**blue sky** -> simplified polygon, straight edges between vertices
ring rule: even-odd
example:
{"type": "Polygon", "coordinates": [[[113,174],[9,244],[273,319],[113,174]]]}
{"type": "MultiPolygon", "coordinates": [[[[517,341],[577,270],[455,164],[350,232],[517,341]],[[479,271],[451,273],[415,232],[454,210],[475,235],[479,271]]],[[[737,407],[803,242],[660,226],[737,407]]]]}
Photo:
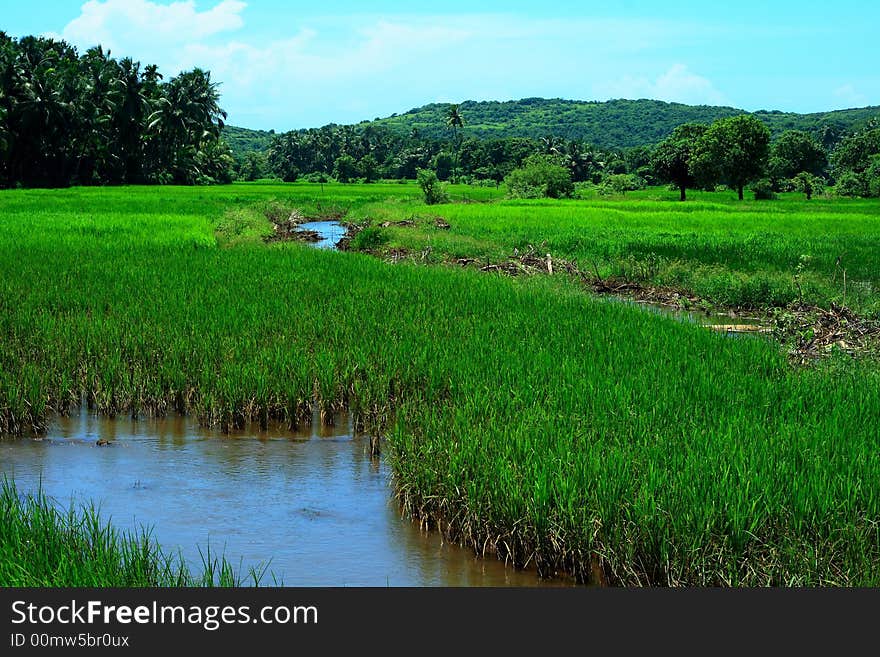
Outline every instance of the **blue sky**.
{"type": "Polygon", "coordinates": [[[11,35],[44,34],[61,37],[82,49],[100,42],[116,56],[130,56],[145,63],[156,63],[166,75],[197,66],[210,70],[220,86],[230,123],[247,127],[282,130],[372,119],[428,103],[468,100],[506,100],[535,96],[576,99],[649,98],[690,103],[730,105],[748,110],[767,109],[809,112],[880,104],[880,3],[845,0],[833,2],[798,1],[715,3],[678,0],[603,2],[485,2],[450,0],[440,3],[386,1],[290,2],[278,0],[32,0],[25,2],[4,2],[0,28],[11,35]]]}

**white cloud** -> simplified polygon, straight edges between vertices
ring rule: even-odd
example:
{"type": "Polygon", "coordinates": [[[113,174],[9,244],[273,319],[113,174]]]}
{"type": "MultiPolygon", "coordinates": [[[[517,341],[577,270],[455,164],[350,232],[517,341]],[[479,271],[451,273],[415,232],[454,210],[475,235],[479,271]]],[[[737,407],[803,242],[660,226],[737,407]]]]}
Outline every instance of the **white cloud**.
{"type": "Polygon", "coordinates": [[[223,0],[206,11],[197,11],[195,0],[185,0],[162,4],[146,0],[90,0],[82,5],[80,15],[65,26],[61,36],[66,40],[81,47],[88,47],[99,44],[114,51],[125,51],[125,55],[142,51],[154,52],[163,48],[209,37],[220,33],[240,29],[244,24],[241,13],[246,7],[246,3],[239,0],[223,0]]]}
{"type": "Polygon", "coordinates": [[[511,15],[476,14],[452,16],[354,16],[315,18],[287,24],[287,35],[263,40],[243,29],[246,3],[238,0],[202,0],[199,11],[194,0],[89,0],[59,36],[82,48],[100,43],[117,57],[130,56],[142,62],[157,64],[166,78],[197,66],[208,70],[221,85],[222,103],[234,124],[281,129],[312,126],[332,121],[349,122],[402,111],[427,102],[470,99],[481,100],[535,96],[588,98],[598,90],[608,97],[650,97],[676,101],[718,104],[725,99],[708,81],[678,64],[655,80],[627,77],[627,71],[644,69],[645,58],[660,47],[708,39],[713,31],[693,25],[661,20],[573,19],[528,19],[511,15]],[[618,79],[600,86],[598,81],[618,79]]]}
{"type": "Polygon", "coordinates": [[[730,103],[725,96],[707,79],[692,72],[684,64],[675,64],[653,81],[643,77],[635,77],[625,76],[613,82],[596,85],[597,96],[609,98],[627,98],[631,99],[646,98],[691,104],[725,105],[730,103]]]}
{"type": "Polygon", "coordinates": [[[836,88],[833,92],[834,97],[839,101],[851,107],[858,107],[867,105],[867,97],[856,89],[854,85],[849,82],[836,88]]]}

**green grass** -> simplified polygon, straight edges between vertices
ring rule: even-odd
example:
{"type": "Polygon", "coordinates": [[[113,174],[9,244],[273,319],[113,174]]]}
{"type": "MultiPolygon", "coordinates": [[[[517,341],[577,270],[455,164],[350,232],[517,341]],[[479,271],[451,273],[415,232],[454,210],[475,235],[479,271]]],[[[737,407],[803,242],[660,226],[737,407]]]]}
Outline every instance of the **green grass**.
{"type": "MultiPolygon", "coordinates": [[[[63,509],[39,491],[25,495],[18,492],[13,482],[5,480],[0,488],[0,587],[66,587],[73,586],[156,587],[179,586],[241,586],[248,583],[225,558],[212,555],[209,548],[203,555],[202,571],[194,574],[181,559],[163,551],[144,527],[133,533],[120,532],[102,520],[99,511],[92,505],[73,506],[63,509]]],[[[248,573],[252,584],[258,584],[263,574],[253,569],[248,573]]]]}
{"type": "Polygon", "coordinates": [[[654,285],[672,287],[693,293],[717,305],[757,308],[780,307],[799,300],[827,307],[833,301],[873,316],[880,313],[880,201],[818,198],[808,202],[793,193],[778,201],[735,201],[735,193],[691,193],[689,202],[678,203],[676,193],[657,188],[629,194],[624,198],[562,201],[507,201],[489,204],[453,204],[412,208],[384,204],[368,205],[355,212],[378,222],[391,221],[413,214],[424,217],[417,228],[386,228],[390,247],[420,252],[430,246],[434,260],[473,257],[498,261],[533,244],[556,257],[576,260],[583,271],[654,285]],[[452,225],[449,231],[438,231],[433,225],[432,215],[441,215],[452,225]],[[844,299],[843,269],[848,279],[844,299]]]}
{"type": "MultiPolygon", "coordinates": [[[[439,213],[476,243],[496,234],[478,224],[531,221],[522,238],[531,240],[538,225],[555,234],[575,235],[583,212],[607,229],[615,202],[420,206],[415,186],[327,186],[323,197],[318,186],[236,186],[211,189],[101,189],[2,193],[0,205],[0,431],[24,432],[43,428],[50,414],[76,406],[82,397],[103,414],[191,412],[210,425],[242,426],[250,422],[302,422],[313,400],[326,409],[350,408],[368,430],[383,433],[396,487],[407,511],[481,552],[537,566],[544,575],[567,570],[586,580],[596,563],[609,583],[667,585],[877,585],[880,581],[880,441],[874,420],[880,413],[880,381],[876,369],[854,362],[834,369],[793,370],[776,344],[762,339],[732,339],[620,304],[596,301],[558,276],[513,280],[466,270],[387,264],[361,254],[322,252],[297,244],[264,245],[259,238],[220,248],[213,229],[230,212],[272,202],[287,206],[347,206],[357,213],[439,213]]],[[[696,202],[691,206],[626,200],[618,205],[617,236],[630,224],[637,235],[684,231],[702,241],[714,218],[735,236],[744,221],[770,222],[760,207],[696,202]]],[[[858,204],[844,204],[836,220],[859,240],[873,228],[858,204]]],[[[834,207],[816,205],[819,218],[834,207]]]]}

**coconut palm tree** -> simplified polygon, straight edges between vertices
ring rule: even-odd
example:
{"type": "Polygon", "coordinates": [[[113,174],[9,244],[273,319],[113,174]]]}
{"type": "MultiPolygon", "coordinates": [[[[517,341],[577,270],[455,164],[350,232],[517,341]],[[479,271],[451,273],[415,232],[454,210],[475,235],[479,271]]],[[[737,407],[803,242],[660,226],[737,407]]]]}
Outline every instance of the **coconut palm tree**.
{"type": "Polygon", "coordinates": [[[456,182],[456,174],[458,166],[459,129],[463,128],[464,121],[460,111],[460,104],[452,104],[447,108],[446,115],[446,126],[452,131],[453,155],[452,182],[456,182]]]}

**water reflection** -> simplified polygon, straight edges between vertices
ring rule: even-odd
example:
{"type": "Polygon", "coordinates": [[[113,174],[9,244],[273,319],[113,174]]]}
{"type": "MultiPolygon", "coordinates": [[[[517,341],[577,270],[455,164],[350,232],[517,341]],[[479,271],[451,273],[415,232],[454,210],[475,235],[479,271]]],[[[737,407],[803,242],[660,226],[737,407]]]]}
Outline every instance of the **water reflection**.
{"type": "Polygon", "coordinates": [[[310,245],[318,248],[331,249],[335,248],[336,243],[345,235],[347,229],[337,221],[315,221],[300,224],[296,229],[300,231],[314,231],[321,237],[321,241],[310,242],[310,245]]]}
{"type": "Polygon", "coordinates": [[[180,551],[192,564],[200,564],[199,546],[222,552],[245,567],[271,561],[270,570],[287,586],[542,586],[562,584],[539,580],[534,572],[517,571],[491,559],[476,559],[469,550],[446,544],[436,532],[421,532],[417,525],[401,517],[389,491],[390,473],[385,463],[368,458],[365,439],[353,438],[350,420],[343,415],[331,429],[316,422],[297,433],[279,429],[226,436],[198,427],[192,420],[176,417],[160,420],[103,419],[85,413],[56,421],[44,440],[0,440],[0,472],[13,477],[22,492],[35,490],[41,483],[45,491],[62,504],[93,500],[116,526],[129,529],[141,524],[154,527],[154,536],[167,550],[180,551]],[[96,440],[111,439],[111,446],[98,447],[96,440]]]}

